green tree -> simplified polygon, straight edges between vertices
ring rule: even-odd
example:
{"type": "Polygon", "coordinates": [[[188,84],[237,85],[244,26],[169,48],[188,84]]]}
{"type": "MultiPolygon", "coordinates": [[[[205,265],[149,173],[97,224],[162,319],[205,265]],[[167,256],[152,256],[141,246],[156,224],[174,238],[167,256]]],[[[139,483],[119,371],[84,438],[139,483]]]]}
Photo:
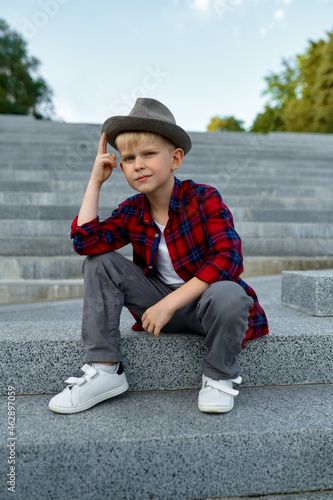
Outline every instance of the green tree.
{"type": "Polygon", "coordinates": [[[317,77],[314,83],[313,88],[314,111],[313,118],[313,129],[318,132],[325,133],[333,133],[333,33],[330,33],[328,42],[322,46],[321,61],[317,71],[317,77]]]}
{"type": "Polygon", "coordinates": [[[34,57],[29,56],[27,52],[27,44],[23,38],[16,32],[10,29],[9,25],[4,20],[0,19],[0,114],[20,114],[27,115],[32,113],[37,118],[51,118],[53,114],[52,91],[44,80],[37,73],[40,64],[39,60],[34,57]]]}
{"type": "Polygon", "coordinates": [[[288,105],[296,100],[300,93],[300,74],[296,64],[291,60],[283,58],[282,61],[283,70],[279,73],[271,73],[264,78],[268,87],[262,93],[262,95],[268,95],[269,99],[264,112],[257,115],[250,129],[250,132],[265,133],[273,131],[286,131],[285,116],[285,111],[288,105]]]}
{"type": "Polygon", "coordinates": [[[240,131],[244,132],[245,130],[243,126],[244,121],[238,120],[232,116],[223,116],[225,117],[214,116],[211,120],[207,127],[207,130],[212,132],[217,131],[240,131]]]}
{"type": "Polygon", "coordinates": [[[325,43],[322,39],[317,42],[310,41],[310,45],[306,50],[304,54],[296,56],[299,70],[299,78],[301,90],[301,97],[287,103],[284,110],[283,120],[287,131],[306,132],[317,132],[314,121],[315,111],[317,107],[315,87],[318,76],[317,72],[322,63],[322,53],[325,43]]]}
{"type": "Polygon", "coordinates": [[[333,33],[327,33],[328,41],[320,40],[316,42],[310,41],[305,53],[297,55],[293,61],[282,60],[283,70],[279,73],[272,73],[265,78],[267,87],[262,94],[270,97],[263,113],[259,113],[249,131],[258,132],[268,132],[273,130],[303,132],[310,132],[333,133],[333,33]]]}
{"type": "Polygon", "coordinates": [[[267,89],[262,92],[262,95],[270,95],[269,104],[279,106],[281,110],[289,102],[297,98],[300,94],[300,74],[296,64],[293,60],[288,60],[283,57],[282,62],[283,70],[277,74],[272,73],[268,76],[264,78],[267,84],[267,89]]]}
{"type": "Polygon", "coordinates": [[[273,108],[266,104],[264,113],[259,113],[253,123],[251,127],[250,132],[264,133],[268,133],[272,131],[284,131],[285,127],[283,122],[281,118],[281,109],[278,107],[273,108]]]}

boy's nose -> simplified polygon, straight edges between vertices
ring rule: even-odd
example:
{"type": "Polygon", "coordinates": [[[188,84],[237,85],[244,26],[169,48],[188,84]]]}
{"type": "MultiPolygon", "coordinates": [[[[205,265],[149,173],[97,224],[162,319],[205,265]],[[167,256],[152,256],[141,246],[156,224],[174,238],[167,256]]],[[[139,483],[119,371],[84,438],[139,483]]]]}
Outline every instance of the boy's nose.
{"type": "Polygon", "coordinates": [[[139,170],[144,167],[144,162],[142,158],[138,157],[135,160],[135,169],[138,170],[139,170]]]}

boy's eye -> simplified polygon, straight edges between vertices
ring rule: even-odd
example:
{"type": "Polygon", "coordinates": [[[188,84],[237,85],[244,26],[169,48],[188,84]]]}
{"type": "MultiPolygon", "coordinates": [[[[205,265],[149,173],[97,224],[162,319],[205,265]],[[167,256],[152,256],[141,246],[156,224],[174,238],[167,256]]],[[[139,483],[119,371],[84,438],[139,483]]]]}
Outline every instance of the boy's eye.
{"type": "MultiPolygon", "coordinates": [[[[133,158],[134,160],[134,156],[129,156],[125,158],[126,163],[127,162],[132,160],[133,158]]],[[[156,153],[154,152],[149,152],[145,153],[147,157],[148,154],[149,155],[153,155],[156,153]]]]}

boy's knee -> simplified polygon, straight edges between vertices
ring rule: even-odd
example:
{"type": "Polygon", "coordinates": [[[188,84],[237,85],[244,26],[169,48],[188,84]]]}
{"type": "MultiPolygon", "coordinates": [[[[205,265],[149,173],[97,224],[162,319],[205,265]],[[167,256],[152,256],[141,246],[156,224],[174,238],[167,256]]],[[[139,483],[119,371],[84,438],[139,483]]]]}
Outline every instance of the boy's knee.
{"type": "Polygon", "coordinates": [[[104,267],[107,262],[108,266],[113,264],[111,263],[116,260],[117,260],[117,256],[119,256],[120,255],[115,252],[110,252],[108,253],[100,254],[89,256],[86,257],[84,261],[82,266],[82,270],[83,274],[90,271],[96,272],[96,270],[100,268],[102,266],[104,267]]]}
{"type": "Polygon", "coordinates": [[[237,283],[230,281],[220,281],[214,283],[209,286],[202,296],[199,305],[199,316],[205,311],[209,308],[210,312],[215,315],[221,314],[225,319],[227,315],[231,318],[245,313],[248,314],[253,305],[253,299],[249,297],[243,288],[237,283]],[[200,305],[201,307],[201,314],[200,313],[200,305]]]}

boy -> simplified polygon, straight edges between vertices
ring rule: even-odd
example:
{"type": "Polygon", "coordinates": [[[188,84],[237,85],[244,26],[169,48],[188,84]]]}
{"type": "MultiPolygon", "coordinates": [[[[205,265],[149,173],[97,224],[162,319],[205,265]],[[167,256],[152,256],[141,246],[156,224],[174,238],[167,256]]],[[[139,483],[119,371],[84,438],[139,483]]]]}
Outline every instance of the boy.
{"type": "Polygon", "coordinates": [[[122,307],[127,307],[137,321],[133,329],[145,330],[158,338],[161,332],[190,332],[204,335],[208,351],[204,358],[202,384],[198,400],[199,409],[204,412],[224,413],[232,410],[237,392],[232,384],[241,382],[236,356],[248,340],[268,334],[267,320],[254,292],[239,276],[243,270],[240,238],[234,229],[232,216],[216,189],[210,186],[197,184],[190,180],[181,182],[173,175],[191,148],[191,140],[187,133],[177,125],[170,110],[157,100],[139,97],[129,115],[112,117],[104,122],[97,155],[84,199],[78,217],[73,221],[71,236],[77,253],[91,256],[86,258],[83,267],[85,289],[82,328],[82,336],[88,363],[81,368],[85,374],[82,378],[70,378],[65,381],[70,385],[50,400],[49,409],[59,413],[76,413],[87,409],[104,400],[122,393],[129,388],[121,361],[119,324],[122,307]],[[123,202],[106,221],[100,222],[97,214],[100,188],[116,167],[116,155],[107,153],[107,142],[120,152],[120,166],[129,185],[139,193],[123,202]],[[133,245],[133,263],[114,251],[129,243],[133,245]]]}

